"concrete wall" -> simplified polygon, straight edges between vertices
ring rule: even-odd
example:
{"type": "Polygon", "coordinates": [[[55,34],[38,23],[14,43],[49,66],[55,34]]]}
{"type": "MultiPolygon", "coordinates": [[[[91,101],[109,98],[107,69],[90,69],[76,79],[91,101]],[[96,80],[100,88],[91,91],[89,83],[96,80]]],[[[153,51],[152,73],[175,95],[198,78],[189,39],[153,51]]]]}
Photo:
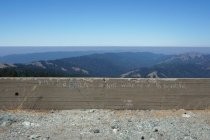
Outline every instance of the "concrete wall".
{"type": "Polygon", "coordinates": [[[0,109],[85,109],[89,108],[112,109],[205,109],[210,108],[210,79],[131,79],[87,78],[0,78],[0,109]]]}

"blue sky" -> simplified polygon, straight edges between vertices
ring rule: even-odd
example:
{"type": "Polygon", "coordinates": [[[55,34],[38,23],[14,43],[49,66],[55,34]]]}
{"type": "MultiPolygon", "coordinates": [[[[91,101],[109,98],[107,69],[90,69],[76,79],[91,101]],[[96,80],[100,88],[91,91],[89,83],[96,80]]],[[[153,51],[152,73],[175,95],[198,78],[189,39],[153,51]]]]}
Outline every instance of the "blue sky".
{"type": "Polygon", "coordinates": [[[0,46],[191,46],[202,47],[206,46],[210,47],[210,0],[0,0],[0,46]]]}

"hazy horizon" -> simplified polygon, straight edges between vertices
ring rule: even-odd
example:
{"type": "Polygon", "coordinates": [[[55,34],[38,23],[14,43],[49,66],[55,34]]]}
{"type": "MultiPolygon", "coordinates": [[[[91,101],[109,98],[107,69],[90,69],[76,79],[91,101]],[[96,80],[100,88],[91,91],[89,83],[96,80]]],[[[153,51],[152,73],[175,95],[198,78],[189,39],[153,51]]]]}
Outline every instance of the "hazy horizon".
{"type": "Polygon", "coordinates": [[[191,52],[206,53],[210,54],[210,47],[166,47],[161,47],[157,46],[155,47],[149,46],[151,47],[139,46],[140,47],[132,46],[128,47],[124,46],[91,46],[70,46],[66,47],[60,46],[51,46],[39,47],[41,46],[35,47],[28,46],[22,47],[17,46],[15,47],[2,47],[1,45],[0,50],[0,55],[1,57],[9,55],[18,54],[40,53],[49,52],[63,52],[70,51],[68,52],[85,51],[105,52],[150,52],[154,53],[171,54],[177,54],[191,52]]]}

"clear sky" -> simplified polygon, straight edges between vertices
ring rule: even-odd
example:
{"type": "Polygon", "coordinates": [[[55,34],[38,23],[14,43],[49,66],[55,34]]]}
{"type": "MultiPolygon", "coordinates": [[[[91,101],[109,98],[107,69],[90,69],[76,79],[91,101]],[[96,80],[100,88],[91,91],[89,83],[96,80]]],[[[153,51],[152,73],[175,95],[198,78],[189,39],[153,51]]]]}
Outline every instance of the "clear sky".
{"type": "Polygon", "coordinates": [[[198,46],[210,46],[210,0],[0,0],[0,46],[93,46],[91,45],[98,46],[98,45],[105,46],[198,46]]]}

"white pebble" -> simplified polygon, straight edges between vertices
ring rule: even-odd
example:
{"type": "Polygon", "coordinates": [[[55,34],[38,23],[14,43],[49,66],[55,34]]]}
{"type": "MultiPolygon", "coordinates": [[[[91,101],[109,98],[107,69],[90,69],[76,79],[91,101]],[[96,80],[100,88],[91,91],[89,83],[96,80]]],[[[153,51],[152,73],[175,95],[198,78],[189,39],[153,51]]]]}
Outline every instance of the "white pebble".
{"type": "Polygon", "coordinates": [[[119,129],[113,129],[113,132],[116,134],[118,130],[119,129]]]}
{"type": "Polygon", "coordinates": [[[188,118],[192,117],[188,114],[182,114],[182,117],[188,118]]]}
{"type": "Polygon", "coordinates": [[[21,124],[28,128],[29,127],[38,127],[39,125],[40,124],[33,123],[26,121],[25,121],[21,124]]]}

